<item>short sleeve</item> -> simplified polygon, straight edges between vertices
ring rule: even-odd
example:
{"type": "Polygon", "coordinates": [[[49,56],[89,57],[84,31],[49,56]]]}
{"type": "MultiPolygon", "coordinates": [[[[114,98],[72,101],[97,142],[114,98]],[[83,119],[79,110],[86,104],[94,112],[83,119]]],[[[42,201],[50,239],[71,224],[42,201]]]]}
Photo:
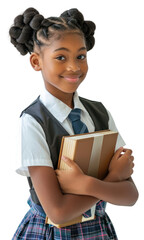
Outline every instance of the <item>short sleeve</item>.
{"type": "Polygon", "coordinates": [[[21,167],[16,170],[17,173],[26,176],[30,176],[28,169],[29,166],[44,166],[53,167],[52,161],[50,155],[50,151],[48,145],[46,141],[45,134],[42,128],[38,122],[31,116],[27,114],[23,114],[21,118],[21,163],[21,167]]]}
{"type": "Polygon", "coordinates": [[[117,131],[118,132],[118,136],[115,150],[117,150],[119,148],[124,146],[125,144],[125,143],[117,128],[113,118],[110,112],[108,111],[107,110],[109,117],[109,121],[108,126],[109,124],[109,129],[113,131],[117,131]]]}

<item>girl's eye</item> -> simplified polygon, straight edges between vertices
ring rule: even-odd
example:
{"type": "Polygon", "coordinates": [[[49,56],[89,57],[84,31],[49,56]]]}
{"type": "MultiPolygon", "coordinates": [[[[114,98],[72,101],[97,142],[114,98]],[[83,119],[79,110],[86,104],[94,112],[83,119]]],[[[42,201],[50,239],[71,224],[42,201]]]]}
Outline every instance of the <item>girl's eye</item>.
{"type": "Polygon", "coordinates": [[[77,59],[82,60],[84,60],[86,57],[87,56],[82,54],[78,56],[77,59]]]}
{"type": "Polygon", "coordinates": [[[55,58],[60,61],[64,61],[65,59],[65,57],[63,56],[59,56],[55,58]]]}

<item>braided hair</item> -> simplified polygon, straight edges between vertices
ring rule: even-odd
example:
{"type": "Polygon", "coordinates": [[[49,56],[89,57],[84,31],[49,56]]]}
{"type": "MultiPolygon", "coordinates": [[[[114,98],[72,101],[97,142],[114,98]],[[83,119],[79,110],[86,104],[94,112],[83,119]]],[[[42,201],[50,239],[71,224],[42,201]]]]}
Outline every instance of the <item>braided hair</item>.
{"type": "Polygon", "coordinates": [[[34,46],[36,45],[40,47],[45,44],[48,39],[49,39],[57,32],[69,30],[78,31],[83,34],[86,43],[87,51],[91,50],[93,48],[95,41],[94,36],[94,32],[96,28],[95,24],[91,21],[85,21],[83,16],[81,12],[79,12],[76,8],[68,10],[64,12],[59,16],[61,17],[54,17],[46,18],[46,19],[41,15],[39,13],[36,9],[32,8],[27,8],[22,15],[18,15],[14,20],[14,24],[13,25],[10,29],[9,31],[11,42],[22,55],[25,55],[34,51],[34,46]]]}

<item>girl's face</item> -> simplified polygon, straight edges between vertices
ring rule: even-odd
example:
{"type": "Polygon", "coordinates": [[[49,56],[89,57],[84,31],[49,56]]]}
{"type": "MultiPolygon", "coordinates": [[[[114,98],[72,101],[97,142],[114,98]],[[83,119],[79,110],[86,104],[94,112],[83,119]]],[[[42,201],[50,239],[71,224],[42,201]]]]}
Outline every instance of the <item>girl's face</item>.
{"type": "Polygon", "coordinates": [[[50,45],[42,47],[40,53],[38,57],[39,66],[40,66],[39,70],[41,70],[43,77],[46,89],[52,94],[60,99],[61,99],[63,95],[72,95],[86,76],[88,70],[87,59],[86,55],[87,55],[86,45],[83,36],[78,33],[74,32],[67,32],[62,34],[60,38],[52,41],[52,38],[50,45]]]}

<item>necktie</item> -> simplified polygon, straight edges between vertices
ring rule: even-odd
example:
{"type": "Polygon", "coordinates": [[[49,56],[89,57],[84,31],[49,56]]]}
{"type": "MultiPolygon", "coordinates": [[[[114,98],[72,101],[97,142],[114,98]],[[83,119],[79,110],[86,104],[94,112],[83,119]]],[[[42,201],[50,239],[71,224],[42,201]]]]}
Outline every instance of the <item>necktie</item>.
{"type": "MultiPolygon", "coordinates": [[[[88,129],[86,125],[81,121],[81,109],[76,108],[72,110],[71,109],[70,115],[69,113],[68,117],[72,124],[73,130],[75,134],[88,133],[88,129]]],[[[88,218],[91,217],[91,209],[90,209],[83,214],[84,216],[84,217],[88,218]]]]}
{"type": "Polygon", "coordinates": [[[75,109],[73,109],[68,116],[68,117],[72,124],[73,129],[75,134],[88,133],[88,130],[86,125],[80,120],[81,114],[81,110],[77,108],[75,109]]]}

